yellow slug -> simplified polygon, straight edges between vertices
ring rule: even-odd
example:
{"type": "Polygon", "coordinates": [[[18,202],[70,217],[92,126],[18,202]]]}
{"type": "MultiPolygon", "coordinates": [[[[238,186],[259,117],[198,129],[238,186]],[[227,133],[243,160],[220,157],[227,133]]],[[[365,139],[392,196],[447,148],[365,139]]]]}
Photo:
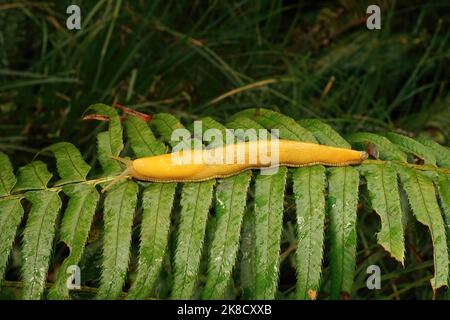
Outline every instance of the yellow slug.
{"type": "Polygon", "coordinates": [[[128,160],[119,159],[127,164],[127,168],[121,176],[129,176],[141,180],[159,182],[188,182],[203,181],[215,178],[221,178],[235,175],[245,170],[280,166],[299,167],[320,164],[328,166],[342,166],[360,163],[367,158],[367,152],[288,140],[276,140],[272,142],[268,140],[257,140],[248,142],[243,142],[210,149],[197,149],[183,150],[161,155],[128,160]],[[211,159],[216,159],[214,164],[211,159]]]}

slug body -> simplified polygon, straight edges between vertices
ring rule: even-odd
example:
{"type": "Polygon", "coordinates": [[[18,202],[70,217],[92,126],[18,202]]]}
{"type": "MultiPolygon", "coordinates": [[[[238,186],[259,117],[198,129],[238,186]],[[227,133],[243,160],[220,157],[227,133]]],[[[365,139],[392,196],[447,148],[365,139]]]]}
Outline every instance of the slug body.
{"type": "Polygon", "coordinates": [[[342,166],[360,163],[368,157],[366,152],[288,140],[278,140],[274,142],[267,140],[256,140],[248,142],[244,142],[211,149],[195,149],[164,154],[158,156],[139,158],[132,161],[127,161],[126,175],[141,180],[160,182],[188,182],[203,181],[215,178],[228,177],[249,169],[264,168],[282,166],[297,167],[308,166],[318,164],[329,166],[342,166]]]}

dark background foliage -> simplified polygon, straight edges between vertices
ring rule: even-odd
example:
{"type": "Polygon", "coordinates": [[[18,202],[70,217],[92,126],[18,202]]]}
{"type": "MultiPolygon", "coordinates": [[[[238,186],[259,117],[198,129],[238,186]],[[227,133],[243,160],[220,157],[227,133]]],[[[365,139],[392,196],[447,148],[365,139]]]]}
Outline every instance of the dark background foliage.
{"type": "MultiPolygon", "coordinates": [[[[295,118],[313,117],[323,119],[344,134],[359,130],[376,131],[397,130],[411,135],[426,132],[441,143],[448,145],[450,121],[448,87],[450,22],[445,12],[450,6],[448,1],[354,1],[350,0],[328,1],[143,1],[102,0],[98,1],[4,1],[0,2],[0,149],[11,157],[16,168],[30,161],[40,149],[56,141],[70,141],[80,148],[86,159],[93,159],[95,152],[95,135],[102,127],[96,123],[81,121],[83,111],[92,103],[120,103],[149,114],[162,111],[172,113],[186,124],[205,114],[224,121],[231,114],[244,108],[258,106],[277,110],[295,118]],[[366,9],[369,4],[378,4],[382,9],[382,29],[370,31],[365,26],[366,9]],[[70,31],[65,28],[66,8],[70,3],[81,6],[82,29],[70,31]]],[[[430,262],[429,239],[408,239],[412,248],[419,244],[423,252],[411,250],[409,266],[405,271],[392,266],[392,278],[402,275],[398,282],[393,281],[383,298],[409,297],[430,298],[428,285],[430,262]]],[[[358,266],[368,259],[393,264],[371,238],[379,226],[373,218],[363,216],[359,221],[360,248],[358,266]]],[[[289,291],[295,278],[286,263],[281,266],[280,291],[289,291]]],[[[363,288],[365,274],[362,268],[356,272],[356,293],[359,281],[363,288]]],[[[373,293],[362,290],[356,297],[373,297],[373,293]]]]}

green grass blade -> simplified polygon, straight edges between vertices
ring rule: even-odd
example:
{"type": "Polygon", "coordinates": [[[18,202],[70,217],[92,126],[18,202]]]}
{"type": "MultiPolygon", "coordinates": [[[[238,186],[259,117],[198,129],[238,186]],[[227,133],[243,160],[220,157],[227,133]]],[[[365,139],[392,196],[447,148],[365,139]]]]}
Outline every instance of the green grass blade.
{"type": "Polygon", "coordinates": [[[362,165],[361,171],[367,182],[367,187],[372,207],[379,216],[381,220],[381,228],[377,236],[378,243],[398,261],[404,263],[405,252],[404,233],[402,219],[402,212],[398,187],[397,176],[396,170],[390,164],[380,165],[375,164],[371,165],[362,165]]]}
{"type": "Polygon", "coordinates": [[[333,168],[329,170],[330,174],[328,180],[329,187],[328,194],[328,204],[330,245],[330,273],[331,277],[330,296],[331,299],[339,299],[343,293],[348,294],[351,292],[355,267],[356,245],[357,245],[356,228],[359,177],[358,172],[354,167],[343,167],[341,168],[333,168]]]}
{"type": "Polygon", "coordinates": [[[297,214],[298,238],[296,257],[297,261],[296,265],[297,269],[297,286],[296,297],[299,299],[315,299],[320,285],[320,280],[322,265],[324,238],[325,206],[325,168],[322,166],[313,166],[293,171],[293,184],[297,214]]]}
{"type": "Polygon", "coordinates": [[[99,195],[94,186],[77,184],[76,185],[67,186],[63,189],[65,194],[69,196],[69,201],[62,220],[60,230],[60,241],[64,242],[70,250],[70,254],[64,261],[58,271],[55,282],[50,289],[49,294],[50,299],[69,299],[69,291],[66,284],[68,276],[66,272],[68,267],[74,265],[78,265],[82,255],[87,239],[99,197],[99,195]]]}
{"type": "Polygon", "coordinates": [[[131,181],[126,181],[116,186],[107,193],[104,205],[104,231],[102,273],[97,299],[116,299],[120,296],[127,272],[130,252],[132,227],[134,214],[137,203],[137,198],[138,188],[137,184],[131,181]]]}
{"type": "Polygon", "coordinates": [[[55,230],[55,224],[57,216],[61,207],[61,201],[57,192],[47,191],[30,191],[25,194],[26,199],[31,202],[31,208],[23,235],[23,243],[22,254],[23,258],[22,275],[23,286],[22,291],[22,295],[23,299],[32,300],[40,299],[44,291],[50,259],[52,252],[52,247],[55,230]]]}
{"type": "Polygon", "coordinates": [[[418,221],[428,227],[430,231],[431,239],[433,244],[434,276],[430,281],[434,291],[443,286],[447,285],[449,273],[449,261],[446,237],[446,233],[445,226],[437,200],[434,186],[432,180],[424,175],[412,169],[398,166],[398,170],[404,190],[405,190],[412,210],[418,221]]]}
{"type": "Polygon", "coordinates": [[[176,183],[160,183],[156,184],[151,184],[145,188],[142,197],[142,205],[143,209],[140,236],[140,244],[138,268],[136,278],[127,295],[127,299],[146,299],[150,295],[152,287],[160,272],[168,244],[168,238],[170,227],[170,216],[173,204],[174,196],[176,187],[176,183]]]}
{"type": "Polygon", "coordinates": [[[215,181],[207,181],[200,183],[187,183],[183,186],[181,198],[181,204],[180,223],[179,221],[174,262],[174,281],[171,295],[172,299],[192,299],[196,286],[202,249],[205,233],[206,223],[212,199],[212,192],[215,181]]]}
{"type": "Polygon", "coordinates": [[[55,185],[59,185],[76,182],[85,181],[86,177],[89,172],[91,168],[84,160],[79,151],[73,144],[66,142],[61,142],[51,145],[43,150],[48,150],[54,153],[56,159],[58,172],[61,179],[55,185]]]}
{"type": "Polygon", "coordinates": [[[248,171],[226,179],[220,180],[216,190],[216,204],[215,209],[217,222],[213,240],[210,249],[208,260],[208,271],[206,283],[203,293],[203,299],[223,299],[228,285],[231,278],[231,274],[234,266],[239,245],[239,241],[242,221],[244,213],[247,196],[247,192],[249,185],[252,172],[248,171]]]}

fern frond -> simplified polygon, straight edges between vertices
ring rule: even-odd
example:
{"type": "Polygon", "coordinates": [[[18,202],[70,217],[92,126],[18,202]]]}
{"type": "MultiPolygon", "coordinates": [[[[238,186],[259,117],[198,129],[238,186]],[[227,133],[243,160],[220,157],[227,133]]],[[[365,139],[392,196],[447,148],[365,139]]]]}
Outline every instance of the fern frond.
{"type": "Polygon", "coordinates": [[[278,285],[280,242],[282,228],[284,205],[284,196],[287,174],[287,169],[284,167],[280,167],[277,173],[272,175],[266,175],[258,174],[256,178],[255,185],[255,253],[256,272],[255,299],[274,299],[278,285]]]}
{"type": "Polygon", "coordinates": [[[52,145],[44,149],[44,151],[48,150],[54,153],[57,163],[57,169],[61,179],[55,183],[55,186],[83,181],[85,181],[86,177],[89,172],[91,168],[84,160],[81,155],[79,151],[73,144],[65,142],[61,142],[52,145]]]}
{"type": "Polygon", "coordinates": [[[336,147],[347,148],[351,148],[350,144],[329,125],[319,120],[315,119],[305,119],[297,121],[299,124],[311,132],[319,143],[322,144],[336,147]]]}
{"type": "Polygon", "coordinates": [[[231,278],[231,274],[235,261],[239,244],[241,225],[243,217],[247,195],[247,190],[249,186],[251,176],[251,172],[245,172],[236,176],[220,180],[216,189],[216,202],[215,209],[217,222],[213,240],[210,249],[208,257],[208,272],[206,284],[202,296],[205,299],[223,299],[228,284],[231,278]]]}
{"type": "Polygon", "coordinates": [[[405,244],[404,243],[404,233],[402,219],[402,211],[400,201],[397,179],[397,172],[390,164],[382,165],[362,165],[361,171],[367,182],[367,186],[372,207],[379,216],[381,220],[381,228],[377,236],[378,243],[398,261],[404,263],[405,244]]]}
{"type": "Polygon", "coordinates": [[[379,154],[380,159],[385,160],[392,160],[397,161],[406,162],[407,158],[405,153],[402,151],[395,145],[386,138],[372,133],[362,132],[352,134],[347,137],[347,141],[351,143],[355,148],[362,150],[367,150],[370,143],[371,144],[375,145],[379,154]]]}
{"type": "Polygon", "coordinates": [[[402,184],[406,192],[412,210],[418,221],[428,227],[433,245],[434,273],[434,277],[430,281],[434,291],[447,284],[449,275],[449,261],[446,237],[446,232],[443,219],[439,208],[433,183],[430,178],[412,169],[403,167],[398,167],[398,172],[400,176],[402,184]]]}
{"type": "Polygon", "coordinates": [[[355,266],[356,244],[356,224],[358,197],[359,175],[357,169],[350,167],[343,167],[329,169],[328,186],[328,209],[330,240],[330,273],[331,277],[330,296],[331,299],[339,299],[342,294],[350,294],[352,288],[355,266]]]}
{"type": "Polygon", "coordinates": [[[407,153],[412,154],[423,160],[424,160],[425,164],[436,165],[436,159],[433,153],[429,149],[429,148],[423,145],[417,141],[409,137],[391,132],[389,132],[384,134],[385,137],[389,139],[389,140],[400,148],[403,152],[407,153]]]}
{"type": "Polygon", "coordinates": [[[23,243],[22,254],[24,260],[22,270],[22,278],[23,282],[22,295],[23,299],[32,300],[40,299],[44,291],[52,251],[52,247],[55,230],[55,225],[56,219],[62,204],[59,196],[57,192],[43,190],[41,191],[30,191],[25,194],[26,198],[32,205],[23,235],[23,243]]]}
{"type": "MultiPolygon", "coordinates": [[[[236,176],[227,178],[220,180],[216,188],[215,203],[216,222],[213,239],[208,252],[208,268],[206,282],[202,296],[203,299],[224,299],[226,289],[231,279],[231,275],[235,262],[238,250],[240,239],[241,226],[243,218],[248,190],[251,177],[251,172],[245,172],[236,176]]],[[[216,121],[210,118],[202,118],[203,130],[214,129],[220,130],[224,139],[226,136],[226,128],[216,121]]],[[[220,141],[212,141],[207,147],[217,146],[220,141]]]]}
{"type": "MultiPolygon", "coordinates": [[[[142,196],[142,220],[141,224],[138,268],[136,278],[128,292],[127,299],[144,299],[148,297],[161,269],[164,257],[167,249],[170,226],[170,216],[172,209],[176,187],[176,183],[146,183],[142,196]]],[[[143,121],[134,117],[128,117],[125,122],[126,133],[133,151],[136,157],[141,157],[157,155],[166,152],[166,146],[160,141],[156,139],[147,124],[143,121]]]]}
{"type": "Polygon", "coordinates": [[[104,175],[116,174],[122,171],[120,164],[111,157],[118,157],[123,148],[123,135],[122,128],[119,117],[116,110],[103,104],[96,104],[89,107],[86,111],[93,111],[100,115],[106,115],[109,119],[109,127],[107,131],[99,133],[97,136],[97,151],[98,159],[103,169],[104,175]]]}
{"type": "Polygon", "coordinates": [[[320,285],[320,279],[322,267],[324,233],[325,211],[325,168],[322,166],[315,166],[294,171],[292,176],[297,213],[298,242],[297,247],[297,290],[296,294],[298,299],[315,299],[320,285]]]}
{"type": "Polygon", "coordinates": [[[64,261],[57,274],[55,282],[50,289],[49,294],[49,298],[54,299],[69,299],[69,291],[67,285],[67,270],[69,266],[78,265],[83,252],[99,198],[99,194],[94,186],[77,184],[79,185],[70,185],[63,188],[64,193],[69,196],[69,201],[62,220],[60,230],[60,241],[64,242],[70,250],[69,256],[64,261]]]}
{"type": "MultiPolygon", "coordinates": [[[[215,181],[208,181],[200,183],[184,183],[181,194],[181,208],[174,260],[174,281],[171,296],[174,299],[190,299],[194,295],[196,287],[201,255],[205,233],[207,219],[212,200],[213,188],[215,181]]],[[[165,142],[170,144],[173,148],[179,141],[172,141],[172,134],[173,130],[184,127],[176,118],[169,114],[157,114],[153,119],[151,126],[158,132],[165,142]]]]}
{"type": "Polygon", "coordinates": [[[16,183],[12,191],[15,193],[22,191],[29,190],[35,190],[46,189],[47,185],[53,175],[49,172],[48,172],[46,164],[41,161],[34,161],[18,169],[18,178],[16,183]]]}
{"type": "Polygon", "coordinates": [[[0,169],[1,167],[0,174],[0,197],[6,196],[9,195],[16,182],[16,178],[15,178],[12,165],[7,155],[1,152],[0,153],[0,169]]]}
{"type": "Polygon", "coordinates": [[[248,109],[241,112],[235,114],[232,118],[233,119],[237,117],[245,115],[254,120],[260,124],[267,129],[275,128],[280,130],[280,137],[283,137],[283,139],[304,141],[305,142],[317,142],[314,136],[307,130],[301,126],[293,119],[277,112],[272,111],[267,109],[260,108],[256,109],[248,109]]]}
{"type": "Polygon", "coordinates": [[[170,216],[173,204],[174,196],[176,187],[175,183],[162,184],[161,182],[156,184],[151,184],[144,189],[142,197],[142,219],[140,235],[140,239],[139,258],[137,275],[135,280],[127,295],[127,299],[146,299],[150,294],[153,286],[160,272],[164,256],[166,254],[170,225],[170,216]]]}
{"type": "Polygon", "coordinates": [[[205,233],[206,223],[212,198],[213,185],[216,181],[207,181],[200,183],[186,183],[183,187],[181,199],[181,205],[180,220],[178,228],[177,242],[174,260],[174,282],[171,295],[173,299],[189,299],[193,296],[197,282],[198,272],[205,233]]]}
{"type": "Polygon", "coordinates": [[[134,214],[137,203],[137,198],[138,188],[136,183],[131,181],[124,181],[110,189],[106,196],[104,204],[104,224],[103,251],[102,274],[97,299],[117,299],[120,295],[126,276],[128,267],[130,252],[132,226],[134,214]]]}
{"type": "Polygon", "coordinates": [[[450,168],[450,150],[447,148],[430,139],[426,137],[421,135],[416,140],[429,148],[435,157],[438,165],[445,168],[450,168]]]}

